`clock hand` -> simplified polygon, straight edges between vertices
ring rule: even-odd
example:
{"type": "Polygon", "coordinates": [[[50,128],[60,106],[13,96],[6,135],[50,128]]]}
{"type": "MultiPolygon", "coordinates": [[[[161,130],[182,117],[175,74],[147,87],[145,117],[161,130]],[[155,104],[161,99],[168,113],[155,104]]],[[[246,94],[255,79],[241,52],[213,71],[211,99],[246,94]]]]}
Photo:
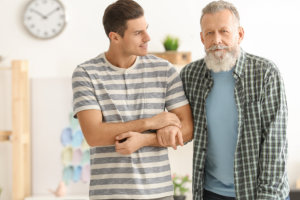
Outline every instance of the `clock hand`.
{"type": "Polygon", "coordinates": [[[45,16],[39,12],[33,9],[30,9],[31,11],[37,14],[43,18],[44,19],[48,18],[46,17],[48,16],[45,16]]]}
{"type": "Polygon", "coordinates": [[[58,6],[57,8],[56,8],[47,14],[46,17],[48,17],[60,9],[58,6]]]}

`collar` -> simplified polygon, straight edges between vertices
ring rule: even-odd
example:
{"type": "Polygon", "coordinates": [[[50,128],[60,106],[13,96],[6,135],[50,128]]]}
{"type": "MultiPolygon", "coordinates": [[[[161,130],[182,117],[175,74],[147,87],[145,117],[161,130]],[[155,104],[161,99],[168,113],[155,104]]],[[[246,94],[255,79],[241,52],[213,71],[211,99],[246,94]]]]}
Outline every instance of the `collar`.
{"type": "Polygon", "coordinates": [[[245,63],[246,57],[245,53],[246,54],[244,50],[241,47],[240,49],[240,55],[238,59],[237,60],[234,71],[234,74],[238,76],[236,77],[242,78],[244,75],[245,63]]]}

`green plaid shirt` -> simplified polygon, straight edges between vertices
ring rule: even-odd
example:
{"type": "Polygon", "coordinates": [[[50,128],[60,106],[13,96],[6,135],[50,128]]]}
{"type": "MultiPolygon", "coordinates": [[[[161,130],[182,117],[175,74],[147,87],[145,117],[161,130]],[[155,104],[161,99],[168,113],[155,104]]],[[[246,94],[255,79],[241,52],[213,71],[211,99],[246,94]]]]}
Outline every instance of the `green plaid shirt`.
{"type": "MultiPolygon", "coordinates": [[[[289,190],[286,167],[287,157],[287,140],[286,136],[287,120],[287,107],[284,87],[282,79],[278,70],[274,64],[266,59],[249,54],[241,50],[241,54],[236,64],[233,74],[235,81],[235,98],[238,114],[238,139],[234,159],[234,176],[236,199],[241,200],[283,200],[288,196],[289,190]]],[[[184,85],[184,89],[192,108],[194,120],[194,141],[193,164],[193,196],[194,200],[201,200],[203,197],[204,167],[206,155],[207,139],[207,123],[205,107],[207,96],[213,84],[213,80],[207,67],[203,59],[191,63],[184,67],[180,74],[184,85]]]]}

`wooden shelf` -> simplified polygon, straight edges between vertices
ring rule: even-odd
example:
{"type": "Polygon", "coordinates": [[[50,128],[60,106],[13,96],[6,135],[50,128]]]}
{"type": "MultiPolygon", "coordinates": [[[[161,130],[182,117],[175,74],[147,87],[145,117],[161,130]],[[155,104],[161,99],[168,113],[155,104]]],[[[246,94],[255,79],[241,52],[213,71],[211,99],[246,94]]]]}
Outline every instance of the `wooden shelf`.
{"type": "Polygon", "coordinates": [[[165,52],[151,52],[148,54],[152,54],[156,56],[167,60],[171,63],[175,65],[185,65],[191,62],[191,52],[185,52],[171,51],[167,51],[165,52]]]}
{"type": "Polygon", "coordinates": [[[0,131],[0,141],[9,141],[10,137],[10,135],[13,133],[10,131],[0,131]]]}

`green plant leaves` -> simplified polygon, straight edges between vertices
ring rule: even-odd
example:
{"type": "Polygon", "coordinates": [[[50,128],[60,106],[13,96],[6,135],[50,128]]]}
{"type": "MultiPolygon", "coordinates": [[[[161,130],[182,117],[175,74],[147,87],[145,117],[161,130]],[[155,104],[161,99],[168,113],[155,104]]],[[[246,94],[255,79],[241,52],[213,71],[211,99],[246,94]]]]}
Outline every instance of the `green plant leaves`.
{"type": "Polygon", "coordinates": [[[179,39],[176,37],[175,37],[168,35],[164,40],[163,44],[166,51],[176,51],[178,49],[179,43],[179,39]]]}

